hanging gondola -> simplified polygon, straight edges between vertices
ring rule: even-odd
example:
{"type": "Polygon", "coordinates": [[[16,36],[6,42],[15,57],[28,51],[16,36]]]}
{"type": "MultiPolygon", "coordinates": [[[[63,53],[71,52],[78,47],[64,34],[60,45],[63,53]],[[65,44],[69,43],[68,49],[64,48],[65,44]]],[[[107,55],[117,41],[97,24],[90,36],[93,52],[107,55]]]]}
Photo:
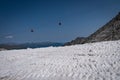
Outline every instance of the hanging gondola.
{"type": "Polygon", "coordinates": [[[63,23],[59,22],[58,25],[61,26],[62,24],[63,23]]]}
{"type": "Polygon", "coordinates": [[[31,28],[31,32],[34,32],[33,28],[32,30],[31,28]]]}

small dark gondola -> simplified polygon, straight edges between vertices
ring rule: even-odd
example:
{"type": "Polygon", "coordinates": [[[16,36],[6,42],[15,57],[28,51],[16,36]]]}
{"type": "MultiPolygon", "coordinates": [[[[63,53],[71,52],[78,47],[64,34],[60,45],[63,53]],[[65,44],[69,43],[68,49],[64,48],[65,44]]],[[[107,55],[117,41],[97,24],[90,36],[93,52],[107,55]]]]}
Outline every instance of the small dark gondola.
{"type": "Polygon", "coordinates": [[[59,22],[59,26],[63,25],[61,24],[63,23],[59,22]]]}
{"type": "Polygon", "coordinates": [[[31,32],[34,32],[33,28],[32,30],[31,28],[31,32]]]}

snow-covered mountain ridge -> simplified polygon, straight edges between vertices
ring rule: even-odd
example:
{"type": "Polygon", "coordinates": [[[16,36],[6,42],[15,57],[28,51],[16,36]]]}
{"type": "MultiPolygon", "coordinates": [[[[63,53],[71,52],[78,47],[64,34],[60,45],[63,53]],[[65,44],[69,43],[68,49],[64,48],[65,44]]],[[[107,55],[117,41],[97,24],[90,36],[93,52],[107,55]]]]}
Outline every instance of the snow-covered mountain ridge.
{"type": "Polygon", "coordinates": [[[116,40],[118,41],[110,41],[94,43],[89,43],[81,45],[68,46],[62,47],[52,47],[44,48],[28,49],[16,50],[0,51],[0,80],[120,80],[120,40],[116,40]]]}

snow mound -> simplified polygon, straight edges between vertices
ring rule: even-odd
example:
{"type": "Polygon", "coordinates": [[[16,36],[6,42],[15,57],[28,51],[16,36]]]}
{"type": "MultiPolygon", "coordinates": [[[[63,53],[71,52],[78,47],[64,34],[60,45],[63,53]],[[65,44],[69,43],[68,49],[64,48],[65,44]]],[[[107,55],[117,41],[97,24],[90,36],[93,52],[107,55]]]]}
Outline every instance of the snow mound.
{"type": "Polygon", "coordinates": [[[110,41],[95,43],[91,43],[87,44],[70,46],[62,47],[56,47],[42,48],[32,49],[14,50],[4,51],[0,51],[0,80],[120,80],[120,40],[116,41],[110,41]]]}

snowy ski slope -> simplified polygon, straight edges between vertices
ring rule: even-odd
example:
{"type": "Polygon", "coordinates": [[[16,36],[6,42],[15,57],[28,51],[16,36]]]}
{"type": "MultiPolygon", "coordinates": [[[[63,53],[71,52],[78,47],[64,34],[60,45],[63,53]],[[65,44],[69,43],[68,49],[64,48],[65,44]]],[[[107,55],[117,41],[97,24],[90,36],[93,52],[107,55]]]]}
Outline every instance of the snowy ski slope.
{"type": "Polygon", "coordinates": [[[70,46],[62,47],[54,47],[42,48],[30,49],[16,50],[0,51],[0,80],[120,80],[120,40],[116,41],[110,41],[95,43],[91,43],[87,44],[70,46]]]}

